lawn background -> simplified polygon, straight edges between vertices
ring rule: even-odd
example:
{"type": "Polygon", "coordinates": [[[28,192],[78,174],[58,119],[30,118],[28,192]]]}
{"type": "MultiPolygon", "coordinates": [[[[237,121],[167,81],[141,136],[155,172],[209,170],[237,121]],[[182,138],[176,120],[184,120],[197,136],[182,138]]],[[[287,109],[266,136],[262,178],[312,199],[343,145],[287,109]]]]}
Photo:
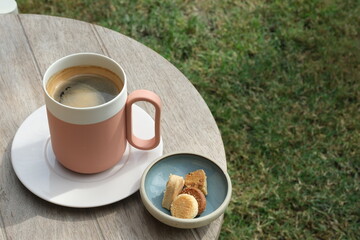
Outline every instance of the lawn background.
{"type": "Polygon", "coordinates": [[[77,19],[107,27],[133,38],[158,52],[184,73],[202,95],[212,112],[220,129],[225,146],[229,173],[233,183],[233,197],[226,212],[220,238],[225,239],[360,239],[360,70],[360,2],[356,0],[324,0],[272,1],[268,0],[178,1],[139,0],[135,1],[116,0],[17,0],[20,12],[53,15],[77,19]]]}

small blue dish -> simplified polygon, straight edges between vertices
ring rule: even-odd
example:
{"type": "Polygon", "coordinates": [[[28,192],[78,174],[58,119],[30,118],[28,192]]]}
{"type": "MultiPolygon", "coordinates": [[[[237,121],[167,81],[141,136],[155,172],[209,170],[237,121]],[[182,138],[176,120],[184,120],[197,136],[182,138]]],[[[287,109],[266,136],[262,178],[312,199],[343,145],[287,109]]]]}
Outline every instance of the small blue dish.
{"type": "Polygon", "coordinates": [[[195,228],[207,225],[224,213],[224,212],[230,201],[232,188],[230,178],[226,171],[221,168],[213,161],[201,155],[190,153],[175,153],[169,155],[163,156],[151,163],[146,170],[145,170],[141,180],[140,192],[142,200],[147,210],[156,218],[160,221],[168,225],[179,228],[195,228]],[[199,216],[193,219],[182,219],[171,216],[170,211],[162,207],[162,201],[167,182],[170,174],[173,174],[185,177],[185,174],[199,169],[203,169],[207,176],[207,184],[208,194],[206,198],[207,203],[205,211],[199,216]]]}

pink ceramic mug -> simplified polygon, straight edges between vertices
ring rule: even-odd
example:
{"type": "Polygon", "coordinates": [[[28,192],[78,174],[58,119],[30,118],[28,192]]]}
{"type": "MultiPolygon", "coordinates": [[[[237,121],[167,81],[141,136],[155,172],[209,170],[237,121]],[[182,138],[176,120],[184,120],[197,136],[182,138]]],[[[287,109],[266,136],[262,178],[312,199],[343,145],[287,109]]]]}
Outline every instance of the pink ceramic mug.
{"type": "Polygon", "coordinates": [[[52,64],[45,73],[43,79],[43,88],[45,92],[45,99],[52,146],[57,160],[65,167],[76,172],[90,174],[104,171],[112,167],[118,163],[123,155],[126,148],[127,141],[133,146],[139,149],[146,150],[155,148],[160,143],[160,123],[161,103],[160,99],[155,93],[145,90],[136,90],[127,96],[127,79],[125,73],[119,64],[107,57],[99,54],[91,53],[78,53],[61,58],[52,64]],[[113,99],[103,104],[92,107],[79,108],[67,106],[56,101],[47,91],[47,84],[50,78],[55,74],[63,70],[75,66],[95,66],[107,69],[114,73],[122,79],[123,83],[123,87],[118,95],[113,99]],[[132,104],[138,101],[147,101],[154,105],[155,109],[155,135],[152,139],[144,140],[133,135],[131,123],[132,114],[131,109],[132,104]]]}

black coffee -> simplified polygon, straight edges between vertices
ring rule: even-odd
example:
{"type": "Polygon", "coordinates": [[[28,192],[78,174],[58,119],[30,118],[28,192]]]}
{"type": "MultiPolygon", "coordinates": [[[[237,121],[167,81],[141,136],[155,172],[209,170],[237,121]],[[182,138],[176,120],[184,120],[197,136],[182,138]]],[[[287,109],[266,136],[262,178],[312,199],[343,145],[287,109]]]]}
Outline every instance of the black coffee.
{"type": "Polygon", "coordinates": [[[118,95],[122,88],[122,82],[120,78],[110,71],[103,68],[87,66],[82,66],[78,67],[74,67],[66,69],[55,75],[50,79],[46,89],[52,97],[58,102],[68,106],[84,108],[82,107],[91,107],[103,104],[113,99],[118,95]]]}

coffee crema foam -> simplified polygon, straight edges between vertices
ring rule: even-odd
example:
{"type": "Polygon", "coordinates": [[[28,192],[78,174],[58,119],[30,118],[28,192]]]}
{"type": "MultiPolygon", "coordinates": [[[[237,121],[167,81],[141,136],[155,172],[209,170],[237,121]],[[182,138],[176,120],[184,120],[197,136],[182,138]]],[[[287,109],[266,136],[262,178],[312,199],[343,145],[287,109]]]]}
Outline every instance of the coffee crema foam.
{"type": "Polygon", "coordinates": [[[51,77],[48,82],[46,88],[50,96],[58,102],[68,106],[82,108],[87,107],[91,107],[103,104],[113,99],[119,94],[123,87],[123,82],[119,76],[107,69],[95,66],[78,66],[72,67],[63,70],[51,77]]]}

